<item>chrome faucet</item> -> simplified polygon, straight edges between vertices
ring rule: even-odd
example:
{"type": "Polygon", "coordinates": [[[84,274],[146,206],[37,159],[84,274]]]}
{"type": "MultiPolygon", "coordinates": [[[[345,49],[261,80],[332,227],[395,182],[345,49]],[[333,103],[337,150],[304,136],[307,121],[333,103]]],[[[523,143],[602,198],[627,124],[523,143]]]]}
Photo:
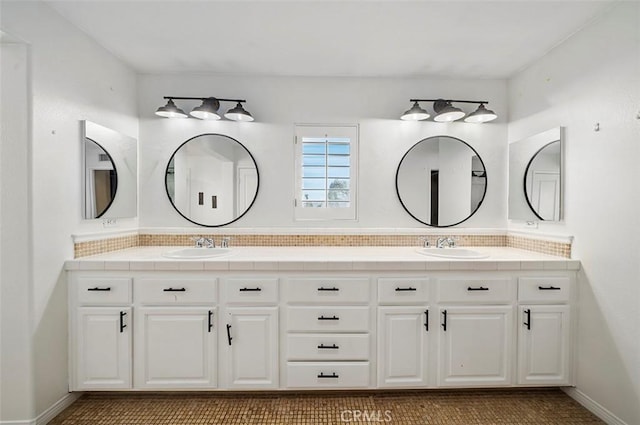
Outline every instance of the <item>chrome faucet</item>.
{"type": "Polygon", "coordinates": [[[428,237],[422,237],[423,244],[423,248],[429,248],[431,245],[428,237]]]}
{"type": "Polygon", "coordinates": [[[194,243],[196,248],[204,248],[202,247],[211,248],[215,248],[215,242],[213,238],[206,238],[201,236],[199,237],[194,237],[190,239],[194,241],[194,243]]]}
{"type": "Polygon", "coordinates": [[[443,248],[447,247],[452,248],[456,247],[456,242],[454,238],[450,236],[448,237],[441,237],[437,239],[436,247],[439,248],[443,248]]]}
{"type": "Polygon", "coordinates": [[[228,248],[231,238],[229,237],[223,237],[221,241],[221,248],[228,248]]]}

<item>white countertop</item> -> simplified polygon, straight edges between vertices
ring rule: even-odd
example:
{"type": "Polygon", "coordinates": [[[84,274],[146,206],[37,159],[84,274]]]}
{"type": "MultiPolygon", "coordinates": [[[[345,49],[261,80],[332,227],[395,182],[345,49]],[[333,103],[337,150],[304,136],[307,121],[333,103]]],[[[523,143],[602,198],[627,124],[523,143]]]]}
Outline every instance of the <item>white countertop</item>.
{"type": "Polygon", "coordinates": [[[65,261],[65,270],[114,270],[149,271],[186,270],[249,271],[253,270],[268,271],[342,271],[399,270],[403,271],[440,270],[579,270],[580,261],[520,249],[504,247],[467,247],[472,250],[488,254],[489,257],[481,259],[454,259],[429,256],[418,253],[418,247],[232,247],[232,252],[222,256],[199,259],[171,259],[163,257],[161,253],[186,247],[168,246],[153,246],[132,248],[65,261]]]}

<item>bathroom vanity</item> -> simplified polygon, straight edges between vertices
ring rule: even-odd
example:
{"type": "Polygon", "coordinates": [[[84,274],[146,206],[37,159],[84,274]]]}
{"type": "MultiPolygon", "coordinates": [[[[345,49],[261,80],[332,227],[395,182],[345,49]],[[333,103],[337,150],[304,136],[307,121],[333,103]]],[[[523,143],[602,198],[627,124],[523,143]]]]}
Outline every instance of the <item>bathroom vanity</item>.
{"type": "Polygon", "coordinates": [[[203,259],[179,260],[161,256],[172,247],[142,247],[68,261],[70,348],[70,390],[278,390],[542,386],[564,386],[573,385],[573,342],[575,333],[578,261],[510,248],[473,248],[490,256],[480,259],[456,259],[422,255],[413,247],[234,247],[229,254],[203,259]]]}

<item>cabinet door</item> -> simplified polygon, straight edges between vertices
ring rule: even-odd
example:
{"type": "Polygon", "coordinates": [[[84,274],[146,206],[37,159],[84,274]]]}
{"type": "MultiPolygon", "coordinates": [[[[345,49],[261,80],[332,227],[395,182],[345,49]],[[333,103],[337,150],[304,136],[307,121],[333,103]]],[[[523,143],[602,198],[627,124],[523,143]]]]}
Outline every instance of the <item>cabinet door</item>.
{"type": "Polygon", "coordinates": [[[569,349],[570,339],[569,328],[570,324],[569,317],[569,307],[565,305],[547,306],[521,306],[519,313],[520,322],[519,331],[518,356],[519,365],[518,376],[518,383],[528,385],[569,384],[569,349]]]}
{"type": "Polygon", "coordinates": [[[104,389],[124,389],[131,388],[131,308],[107,307],[87,307],[77,309],[75,320],[75,335],[77,339],[75,343],[75,384],[73,390],[104,389]]]}
{"type": "Polygon", "coordinates": [[[439,311],[440,327],[439,336],[438,382],[440,386],[458,386],[462,387],[481,386],[496,386],[512,384],[512,356],[514,355],[512,310],[512,306],[497,307],[441,307],[439,311]]]}
{"type": "Polygon", "coordinates": [[[411,387],[427,385],[428,354],[429,312],[426,307],[378,307],[378,387],[411,387]]]}
{"type": "Polygon", "coordinates": [[[227,383],[229,388],[245,388],[249,389],[268,388],[278,388],[278,307],[236,307],[238,308],[227,308],[225,337],[226,355],[227,383]]]}
{"type": "Polygon", "coordinates": [[[161,308],[151,307],[147,308],[139,308],[136,315],[135,340],[135,388],[211,388],[217,385],[216,375],[217,369],[216,316],[216,308],[197,307],[175,308],[171,307],[161,308]]]}

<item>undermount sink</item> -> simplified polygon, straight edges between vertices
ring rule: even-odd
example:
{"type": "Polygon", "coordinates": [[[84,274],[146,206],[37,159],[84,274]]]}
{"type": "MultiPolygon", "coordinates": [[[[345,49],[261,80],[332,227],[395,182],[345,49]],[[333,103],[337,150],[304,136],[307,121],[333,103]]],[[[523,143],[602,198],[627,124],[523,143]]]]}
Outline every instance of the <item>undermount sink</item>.
{"type": "Polygon", "coordinates": [[[170,251],[162,253],[162,256],[166,258],[179,259],[196,259],[216,257],[226,255],[231,253],[233,249],[227,248],[200,248],[191,247],[187,248],[183,248],[170,251]]]}
{"type": "Polygon", "coordinates": [[[438,248],[433,247],[429,248],[421,248],[417,250],[418,253],[429,256],[449,258],[458,259],[480,259],[489,257],[489,254],[480,252],[475,250],[464,248],[438,248]]]}

